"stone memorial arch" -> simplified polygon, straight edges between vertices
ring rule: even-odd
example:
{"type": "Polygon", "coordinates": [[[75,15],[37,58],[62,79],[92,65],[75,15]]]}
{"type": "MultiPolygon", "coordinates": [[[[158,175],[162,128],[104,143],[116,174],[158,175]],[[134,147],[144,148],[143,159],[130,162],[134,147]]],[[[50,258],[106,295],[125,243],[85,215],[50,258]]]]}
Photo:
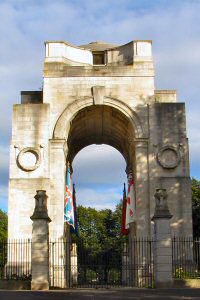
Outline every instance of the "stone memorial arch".
{"type": "Polygon", "coordinates": [[[108,144],[120,151],[127,163],[127,174],[133,172],[135,180],[137,215],[136,227],[131,231],[131,235],[144,236],[152,234],[152,218],[155,207],[154,195],[156,188],[167,188],[169,209],[173,216],[171,223],[172,233],[178,235],[192,235],[190,178],[189,173],[188,142],[186,133],[185,110],[184,103],[177,102],[176,92],[172,90],[156,90],[154,83],[154,68],[152,56],[152,42],[137,40],[124,45],[118,46],[101,42],[93,42],[87,45],[75,46],[63,41],[49,41],[45,43],[44,78],[42,91],[21,91],[21,103],[13,106],[12,136],[10,150],[9,210],[9,238],[31,238],[32,224],[30,218],[34,209],[34,196],[37,190],[46,190],[48,197],[48,212],[51,222],[49,226],[50,238],[57,238],[62,237],[64,228],[63,207],[65,184],[66,160],[72,162],[77,153],[86,146],[92,144],[108,144]]]}

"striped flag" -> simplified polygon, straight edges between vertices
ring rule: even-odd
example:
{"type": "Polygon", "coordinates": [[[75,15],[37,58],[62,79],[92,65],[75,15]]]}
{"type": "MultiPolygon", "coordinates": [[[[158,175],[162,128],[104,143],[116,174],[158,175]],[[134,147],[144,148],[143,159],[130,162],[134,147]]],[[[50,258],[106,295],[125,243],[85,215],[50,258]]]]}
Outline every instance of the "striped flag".
{"type": "Polygon", "coordinates": [[[135,198],[134,185],[134,181],[132,175],[133,174],[129,174],[128,181],[128,195],[127,199],[126,214],[126,219],[125,228],[127,229],[129,228],[129,224],[135,221],[136,221],[136,209],[135,198]]]}
{"type": "Polygon", "coordinates": [[[128,227],[127,229],[126,226],[126,212],[127,202],[126,191],[125,182],[124,185],[123,197],[122,210],[122,220],[121,229],[121,233],[122,237],[124,235],[128,235],[129,231],[128,227]]]}
{"type": "Polygon", "coordinates": [[[70,165],[69,162],[67,166],[66,183],[65,199],[64,202],[64,222],[66,222],[71,226],[74,228],[75,227],[74,216],[74,208],[72,194],[72,178],[70,169],[70,165]]]}
{"type": "Polygon", "coordinates": [[[77,213],[76,200],[76,195],[75,184],[73,184],[73,192],[72,196],[73,200],[74,212],[74,227],[71,226],[70,229],[70,233],[72,233],[76,234],[77,237],[78,235],[78,217],[77,213]]]}

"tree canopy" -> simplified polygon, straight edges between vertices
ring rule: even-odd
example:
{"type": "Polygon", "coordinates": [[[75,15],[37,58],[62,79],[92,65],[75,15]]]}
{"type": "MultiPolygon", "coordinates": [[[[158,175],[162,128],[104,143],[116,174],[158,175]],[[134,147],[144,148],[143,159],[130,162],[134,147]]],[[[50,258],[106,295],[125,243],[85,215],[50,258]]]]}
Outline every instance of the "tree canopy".
{"type": "Polygon", "coordinates": [[[123,240],[125,237],[121,238],[120,234],[121,230],[121,221],[122,203],[120,202],[116,207],[115,211],[108,209],[98,211],[94,208],[79,206],[77,208],[79,231],[78,229],[79,236],[75,238],[77,243],[79,275],[79,283],[84,282],[90,282],[94,281],[100,283],[107,282],[108,279],[114,282],[120,282],[122,274],[118,271],[121,270],[123,245],[123,240]]]}
{"type": "Polygon", "coordinates": [[[5,240],[7,239],[8,225],[8,218],[7,214],[0,209],[0,240],[5,240]]]}
{"type": "Polygon", "coordinates": [[[194,237],[200,237],[200,181],[199,181],[195,179],[193,177],[191,182],[192,184],[192,209],[193,227],[193,233],[194,237]]]}
{"type": "Polygon", "coordinates": [[[88,241],[88,243],[93,242],[102,242],[107,240],[118,239],[120,238],[121,224],[122,202],[120,202],[116,207],[115,212],[109,209],[105,209],[98,211],[94,208],[79,206],[77,208],[78,219],[79,233],[79,238],[83,240],[83,239],[88,241]]]}

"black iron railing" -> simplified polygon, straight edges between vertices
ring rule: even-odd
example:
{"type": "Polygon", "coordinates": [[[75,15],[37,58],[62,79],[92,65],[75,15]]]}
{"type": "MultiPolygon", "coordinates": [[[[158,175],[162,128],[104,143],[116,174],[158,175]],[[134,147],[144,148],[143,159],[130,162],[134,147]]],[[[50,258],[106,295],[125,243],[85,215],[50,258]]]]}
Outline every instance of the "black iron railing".
{"type": "Polygon", "coordinates": [[[31,243],[30,239],[13,239],[15,240],[1,241],[0,242],[0,279],[2,280],[6,279],[6,280],[10,279],[21,280],[27,280],[31,279],[31,243]]]}
{"type": "MultiPolygon", "coordinates": [[[[96,288],[101,287],[154,287],[154,248],[156,242],[149,238],[137,238],[130,240],[123,239],[104,241],[100,243],[90,240],[90,242],[79,239],[72,243],[65,239],[60,239],[49,242],[49,275],[51,287],[92,287],[96,288]]],[[[31,280],[31,241],[27,239],[23,240],[19,240],[0,241],[0,279],[27,280],[31,280]]],[[[174,278],[193,278],[200,279],[200,239],[194,239],[190,237],[172,237],[172,266],[174,278]]]]}
{"type": "Polygon", "coordinates": [[[50,241],[50,286],[71,287],[87,287],[91,288],[108,287],[127,287],[131,286],[144,287],[153,287],[154,282],[153,269],[153,240],[146,238],[139,239],[134,239],[130,241],[124,240],[102,241],[101,243],[84,241],[80,239],[73,243],[71,243],[65,240],[50,241]]]}
{"type": "Polygon", "coordinates": [[[194,239],[191,237],[173,237],[172,240],[172,260],[173,274],[174,278],[195,278],[200,279],[200,239],[198,238],[194,239]]]}

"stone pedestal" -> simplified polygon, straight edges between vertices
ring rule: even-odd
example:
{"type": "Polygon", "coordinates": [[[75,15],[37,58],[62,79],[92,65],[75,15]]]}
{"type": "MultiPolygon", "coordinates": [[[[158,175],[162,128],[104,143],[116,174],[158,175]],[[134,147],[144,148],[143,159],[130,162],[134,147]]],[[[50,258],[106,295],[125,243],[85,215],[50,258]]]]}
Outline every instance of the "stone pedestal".
{"type": "Polygon", "coordinates": [[[168,209],[167,202],[167,193],[165,189],[157,189],[155,195],[156,202],[155,213],[152,219],[154,222],[154,233],[155,241],[154,246],[155,244],[154,251],[154,263],[155,285],[156,288],[166,288],[173,287],[172,261],[172,244],[171,237],[170,220],[172,217],[168,209]]]}
{"type": "Polygon", "coordinates": [[[47,198],[46,191],[42,190],[38,190],[35,196],[35,209],[33,215],[30,217],[33,222],[32,227],[32,240],[31,255],[32,269],[32,273],[31,290],[49,290],[49,222],[52,222],[48,216],[47,207],[47,198]]]}

